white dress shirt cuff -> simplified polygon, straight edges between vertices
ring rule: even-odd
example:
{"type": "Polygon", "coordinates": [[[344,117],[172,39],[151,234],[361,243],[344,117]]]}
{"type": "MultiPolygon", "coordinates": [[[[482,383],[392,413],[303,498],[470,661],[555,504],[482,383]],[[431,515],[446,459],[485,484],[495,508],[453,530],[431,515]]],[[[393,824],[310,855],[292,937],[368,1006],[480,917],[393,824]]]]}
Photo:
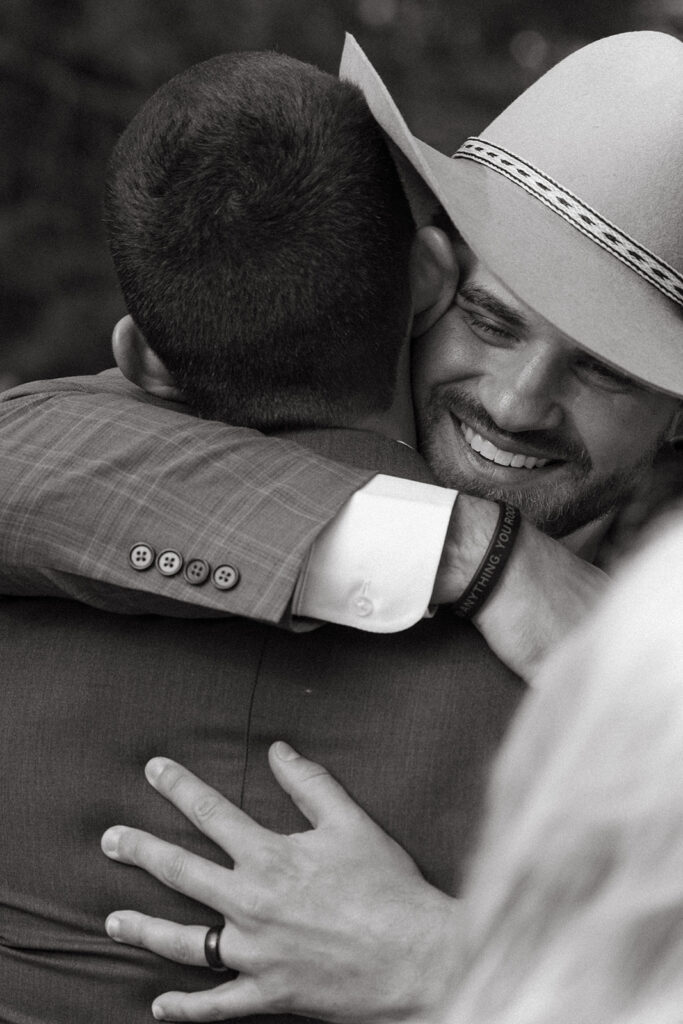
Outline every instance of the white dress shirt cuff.
{"type": "Polygon", "coordinates": [[[429,604],[451,514],[457,492],[432,485],[379,474],[353,495],[317,538],[299,577],[292,605],[292,614],[380,633],[396,632],[412,626],[428,613],[429,604]]]}

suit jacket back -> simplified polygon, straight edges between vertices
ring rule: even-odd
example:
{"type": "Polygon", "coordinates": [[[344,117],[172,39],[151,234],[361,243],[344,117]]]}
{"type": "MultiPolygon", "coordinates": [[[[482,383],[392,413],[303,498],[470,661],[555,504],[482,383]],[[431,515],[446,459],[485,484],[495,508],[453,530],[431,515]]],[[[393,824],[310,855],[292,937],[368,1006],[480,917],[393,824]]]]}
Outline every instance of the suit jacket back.
{"type": "MultiPolygon", "coordinates": [[[[191,621],[114,615],[53,599],[12,599],[0,605],[3,713],[0,717],[0,771],[4,824],[0,846],[0,1018],[10,1024],[135,1024],[150,1020],[150,1003],[162,990],[212,988],[217,978],[206,970],[178,967],[143,951],[115,945],[103,931],[103,918],[113,909],[127,907],[189,923],[215,923],[216,916],[137,871],[108,862],[98,849],[101,832],[115,822],[138,826],[218,861],[226,858],[146,785],[141,768],[149,757],[161,753],[181,761],[267,826],[289,833],[307,825],[270,776],[264,752],[274,739],[283,738],[330,769],[369,813],[414,856],[427,879],[455,893],[476,822],[488,764],[522,692],[519,683],[494,657],[473,628],[444,614],[399,635],[383,636],[328,626],[298,635],[247,620],[191,621]]],[[[359,431],[327,431],[299,438],[328,454],[399,475],[428,479],[423,462],[406,448],[359,431]]]]}

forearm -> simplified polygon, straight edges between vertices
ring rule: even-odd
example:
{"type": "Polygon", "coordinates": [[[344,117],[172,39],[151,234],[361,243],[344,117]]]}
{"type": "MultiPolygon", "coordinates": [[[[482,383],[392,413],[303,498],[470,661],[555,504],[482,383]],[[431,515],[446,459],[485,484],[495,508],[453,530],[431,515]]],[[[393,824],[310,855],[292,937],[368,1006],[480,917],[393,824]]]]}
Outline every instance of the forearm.
{"type": "MultiPolygon", "coordinates": [[[[319,537],[325,549],[334,518],[374,474],[322,457],[290,441],[262,437],[257,432],[199,420],[167,405],[149,401],[129,385],[102,385],[97,377],[28,385],[0,400],[0,593],[71,597],[110,611],[186,615],[237,614],[275,623],[289,622],[290,603],[296,595],[296,614],[387,633],[407,627],[422,618],[429,602],[454,603],[472,577],[496,523],[497,506],[462,494],[452,508],[456,493],[414,482],[420,497],[386,505],[370,536],[364,511],[339,553],[312,572],[309,553],[319,537]],[[330,581],[334,591],[304,601],[297,581],[315,578],[330,581]],[[183,562],[172,576],[162,575],[153,559],[171,549],[183,562]],[[141,572],[129,560],[132,547],[142,542],[152,551],[153,562],[141,572]],[[232,589],[217,588],[211,574],[224,565],[237,571],[232,589]],[[209,568],[206,580],[194,586],[184,570],[195,558],[209,568]]],[[[601,585],[597,574],[562,549],[558,554],[563,572],[554,573],[554,548],[560,545],[527,529],[496,593],[476,622],[492,648],[514,670],[528,678],[543,650],[579,618],[601,585]],[[543,633],[534,625],[538,608],[542,609],[543,633]],[[563,602],[563,586],[568,587],[569,607],[563,602]]],[[[371,492],[364,505],[377,506],[377,496],[371,492]]]]}
{"type": "MultiPolygon", "coordinates": [[[[606,579],[604,573],[572,553],[566,546],[544,534],[528,522],[522,520],[509,560],[486,601],[474,616],[473,621],[491,648],[505,664],[527,681],[531,681],[546,655],[568,635],[593,608],[604,590],[606,579]]],[[[457,602],[477,571],[488,544],[496,529],[499,509],[496,504],[475,497],[460,495],[454,509],[432,597],[435,602],[450,604],[457,602]]]]}
{"type": "Polygon", "coordinates": [[[115,610],[169,611],[170,606],[192,605],[214,613],[237,614],[278,622],[285,612],[307,552],[318,533],[344,502],[373,474],[329,461],[290,442],[267,438],[255,432],[197,420],[172,409],[115,394],[69,389],[40,392],[37,384],[34,392],[0,402],[0,587],[4,593],[73,596],[115,610]],[[178,551],[185,564],[200,558],[212,568],[230,565],[239,571],[239,584],[229,591],[216,588],[210,577],[201,587],[190,584],[182,569],[174,576],[163,576],[155,565],[137,572],[128,558],[133,545],[145,542],[157,555],[166,550],[178,551]],[[135,608],[121,608],[130,599],[135,608]]]}
{"type": "Polygon", "coordinates": [[[529,523],[523,521],[515,548],[499,584],[473,621],[493,651],[510,667],[526,680],[533,681],[543,661],[594,609],[605,590],[607,578],[602,571],[575,555],[559,542],[543,534],[529,523]]]}

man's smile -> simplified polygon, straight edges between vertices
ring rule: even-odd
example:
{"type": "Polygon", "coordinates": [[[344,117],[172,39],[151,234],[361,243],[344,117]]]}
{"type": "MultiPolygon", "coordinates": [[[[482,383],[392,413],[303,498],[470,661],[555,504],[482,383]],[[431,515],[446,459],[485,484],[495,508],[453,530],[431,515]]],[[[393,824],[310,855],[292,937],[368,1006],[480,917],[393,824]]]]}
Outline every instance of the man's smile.
{"type": "Polygon", "coordinates": [[[519,452],[514,453],[498,447],[491,441],[485,438],[464,422],[460,421],[460,429],[469,447],[483,458],[496,464],[515,469],[523,468],[529,470],[546,466],[550,460],[546,458],[541,458],[519,452]]]}
{"type": "Polygon", "coordinates": [[[449,410],[448,417],[453,426],[453,440],[462,453],[460,458],[464,459],[463,470],[466,465],[484,485],[510,489],[510,496],[520,488],[525,491],[529,488],[546,487],[568,468],[568,461],[539,448],[534,451],[529,443],[521,439],[518,445],[508,442],[505,447],[491,431],[473,426],[458,416],[456,412],[449,410]]]}

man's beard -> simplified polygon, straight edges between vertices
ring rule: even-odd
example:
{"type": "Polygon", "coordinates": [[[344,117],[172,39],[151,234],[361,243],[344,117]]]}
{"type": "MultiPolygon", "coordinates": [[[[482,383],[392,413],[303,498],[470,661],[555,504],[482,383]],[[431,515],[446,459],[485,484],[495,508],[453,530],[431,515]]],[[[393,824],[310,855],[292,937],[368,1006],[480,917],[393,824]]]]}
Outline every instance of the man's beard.
{"type": "MultiPolygon", "coordinates": [[[[482,406],[457,385],[433,387],[426,403],[417,412],[421,451],[439,484],[492,501],[506,501],[517,506],[525,517],[550,536],[557,538],[566,536],[586,524],[610,513],[628,500],[644,471],[650,466],[658,444],[653,445],[637,462],[603,476],[595,475],[591,458],[587,450],[562,434],[561,430],[544,430],[509,433],[501,431],[482,406]],[[520,486],[490,483],[477,475],[472,468],[460,465],[456,453],[439,437],[440,429],[452,417],[494,437],[503,436],[509,438],[508,450],[517,451],[515,441],[521,446],[527,445],[542,452],[545,457],[564,461],[556,480],[546,482],[542,476],[535,487],[534,474],[547,472],[542,469],[518,469],[520,486]]],[[[462,436],[455,443],[467,444],[462,436]]]]}

